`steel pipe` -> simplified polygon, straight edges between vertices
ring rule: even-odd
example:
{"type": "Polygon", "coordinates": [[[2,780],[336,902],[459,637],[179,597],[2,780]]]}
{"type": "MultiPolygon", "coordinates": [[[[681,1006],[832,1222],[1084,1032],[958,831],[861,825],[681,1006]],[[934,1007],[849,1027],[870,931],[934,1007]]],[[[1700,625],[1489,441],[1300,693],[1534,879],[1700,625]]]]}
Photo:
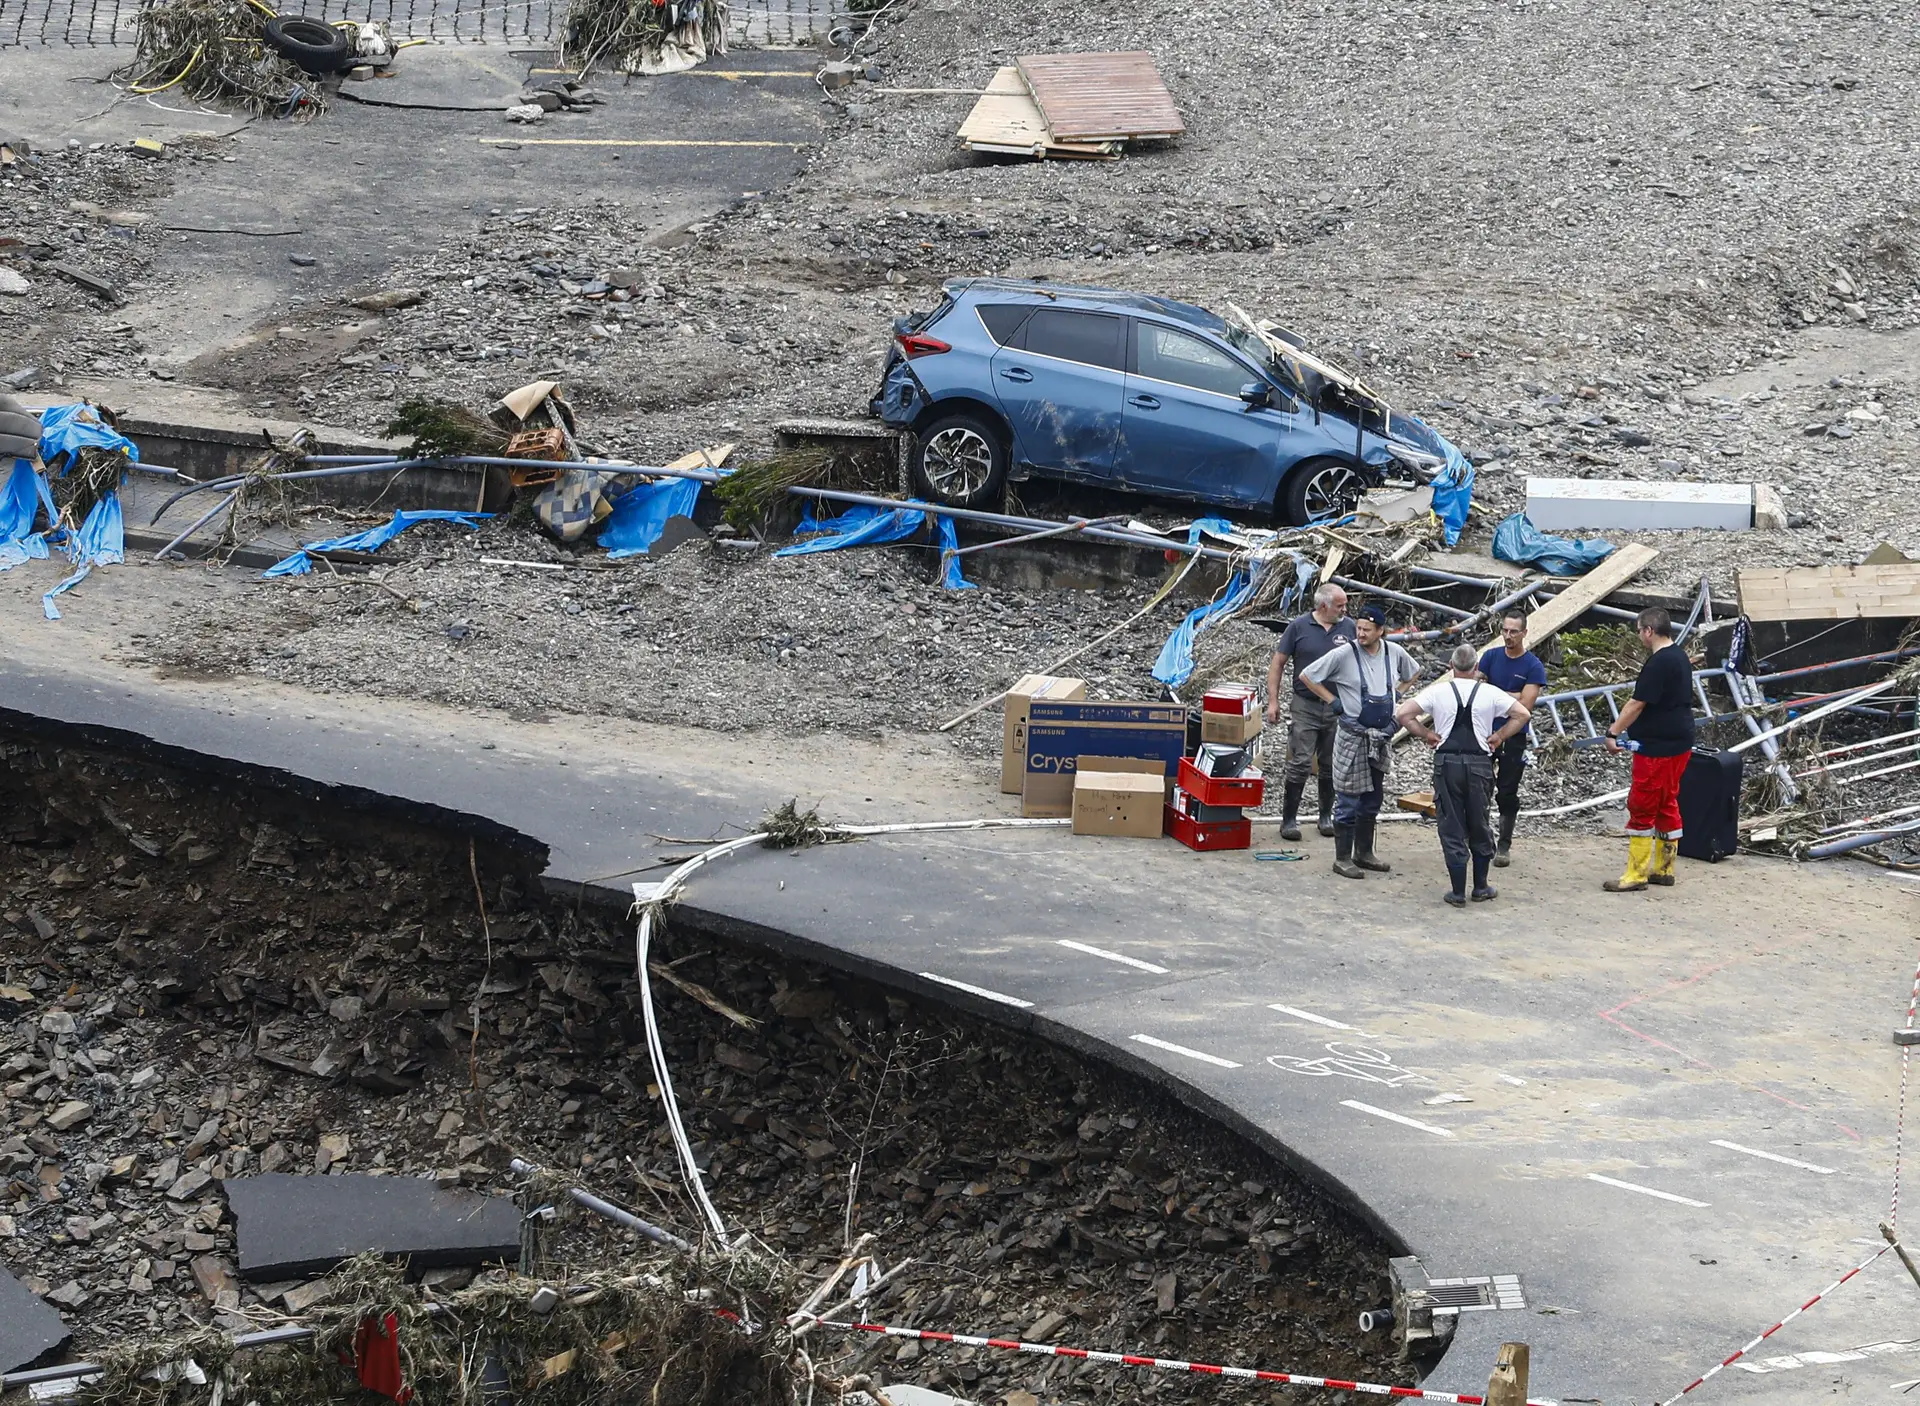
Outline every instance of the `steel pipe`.
{"type": "Polygon", "coordinates": [[[172,553],[190,536],[211,521],[223,511],[233,506],[239,496],[240,490],[235,488],[213,508],[196,520],[153,555],[155,560],[162,560],[172,553]]]}
{"type": "MultiPolygon", "coordinates": [[[[340,466],[311,470],[300,470],[270,476],[276,481],[291,481],[346,476],[374,472],[396,471],[435,464],[437,460],[412,460],[366,465],[340,466]]],[[[166,499],[150,520],[150,526],[175,503],[192,494],[212,489],[235,487],[249,481],[250,475],[240,474],[197,482],[166,499]]]]}
{"type": "Polygon", "coordinates": [[[1475,619],[1475,612],[1433,602],[1375,585],[1360,582],[1347,577],[1336,575],[1329,578],[1331,582],[1348,590],[1377,596],[1464,621],[1475,619]]]}
{"type": "MultiPolygon", "coordinates": [[[[681,1237],[651,1224],[581,1188],[569,1188],[569,1196],[579,1205],[626,1228],[633,1230],[649,1239],[685,1253],[693,1253],[693,1246],[681,1237]]],[[[510,1161],[510,1169],[519,1175],[530,1176],[540,1171],[538,1167],[522,1159],[515,1158],[510,1161]]]]}
{"type": "Polygon", "coordinates": [[[1920,832],[1920,820],[1900,826],[1842,838],[1809,847],[1806,851],[1807,858],[1822,859],[1847,853],[1905,835],[1920,832]]]}

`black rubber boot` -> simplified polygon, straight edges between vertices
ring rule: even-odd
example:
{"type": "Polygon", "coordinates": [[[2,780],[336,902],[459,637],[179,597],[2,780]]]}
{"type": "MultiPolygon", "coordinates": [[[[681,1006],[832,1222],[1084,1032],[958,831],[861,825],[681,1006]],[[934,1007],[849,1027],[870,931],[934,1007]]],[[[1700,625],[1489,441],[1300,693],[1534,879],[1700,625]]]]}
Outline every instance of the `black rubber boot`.
{"type": "Polygon", "coordinates": [[[1301,833],[1297,819],[1297,815],[1305,784],[1304,780],[1296,782],[1287,782],[1283,793],[1283,812],[1280,830],[1281,839],[1291,841],[1300,841],[1301,833]]]}
{"type": "Polygon", "coordinates": [[[1450,906],[1464,907],[1467,901],[1465,891],[1467,871],[1465,866],[1457,866],[1449,863],[1447,867],[1452,887],[1443,897],[1450,906]]]}
{"type": "Polygon", "coordinates": [[[1492,860],[1493,867],[1508,867],[1510,863],[1510,852],[1517,814],[1501,813],[1500,817],[1495,851],[1492,860]]]}
{"type": "Polygon", "coordinates": [[[1336,873],[1344,877],[1360,879],[1365,877],[1364,871],[1353,862],[1355,831],[1353,826],[1336,824],[1334,828],[1335,854],[1333,868],[1336,873]]]}
{"type": "Polygon", "coordinates": [[[1380,859],[1374,851],[1374,843],[1377,818],[1368,817],[1355,822],[1354,861],[1361,869],[1382,873],[1391,872],[1390,864],[1380,859]]]}
{"type": "Polygon", "coordinates": [[[1318,829],[1323,838],[1335,835],[1333,816],[1335,800],[1335,791],[1332,783],[1329,779],[1321,778],[1318,784],[1319,812],[1318,829]]]}
{"type": "Polygon", "coordinates": [[[1472,901],[1477,902],[1489,901],[1497,897],[1497,890],[1488,883],[1488,872],[1491,856],[1473,855],[1472,859],[1473,875],[1473,884],[1472,901]]]}

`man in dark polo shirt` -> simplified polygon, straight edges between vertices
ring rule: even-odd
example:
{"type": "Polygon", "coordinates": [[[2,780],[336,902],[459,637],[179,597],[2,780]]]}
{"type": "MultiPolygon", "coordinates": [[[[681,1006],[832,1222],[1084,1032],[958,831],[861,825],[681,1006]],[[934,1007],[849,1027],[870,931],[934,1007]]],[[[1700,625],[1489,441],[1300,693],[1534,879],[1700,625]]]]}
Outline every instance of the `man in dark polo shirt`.
{"type": "MultiPolygon", "coordinates": [[[[1530,710],[1547,683],[1546,667],[1525,645],[1527,622],[1523,611],[1509,611],[1501,621],[1501,643],[1482,652],[1477,669],[1480,677],[1530,710]]],[[[1495,803],[1499,818],[1496,846],[1492,862],[1495,867],[1507,867],[1519,808],[1519,794],[1530,736],[1529,726],[1523,726],[1493,751],[1495,803]]]]}
{"type": "Polygon", "coordinates": [[[1282,678],[1289,658],[1293,661],[1294,675],[1283,793],[1282,839],[1300,840],[1297,814],[1306,782],[1318,758],[1319,829],[1322,836],[1332,836],[1334,800],[1332,765],[1336,715],[1330,704],[1324,702],[1302,684],[1300,675],[1338,643],[1356,639],[1354,622],[1345,618],[1347,598],[1343,588],[1329,581],[1315,592],[1313,610],[1292,620],[1277,642],[1268,673],[1265,718],[1270,725],[1279,722],[1282,678]]]}
{"type": "Polygon", "coordinates": [[[1690,758],[1694,737],[1694,696],[1691,664],[1683,648],[1675,641],[1668,611],[1657,607],[1642,611],[1636,619],[1637,634],[1648,653],[1630,700],[1606,731],[1608,749],[1618,753],[1622,734],[1635,743],[1628,807],[1629,862],[1623,875],[1602,884],[1608,892],[1640,892],[1652,884],[1666,887],[1674,884],[1673,862],[1682,827],[1679,805],[1680,781],[1690,758]]]}

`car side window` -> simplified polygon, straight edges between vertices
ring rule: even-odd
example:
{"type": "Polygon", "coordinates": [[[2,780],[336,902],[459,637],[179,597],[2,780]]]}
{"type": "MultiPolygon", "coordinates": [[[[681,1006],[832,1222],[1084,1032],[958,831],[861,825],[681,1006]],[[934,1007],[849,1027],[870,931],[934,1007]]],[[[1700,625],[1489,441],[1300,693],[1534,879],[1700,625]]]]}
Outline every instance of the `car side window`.
{"type": "Polygon", "coordinates": [[[1033,310],[1031,305],[983,305],[977,307],[978,316],[996,344],[1003,346],[1019,345],[1016,338],[1021,326],[1033,310]]]}
{"type": "Polygon", "coordinates": [[[1136,373],[1144,377],[1237,398],[1242,387],[1256,378],[1250,370],[1224,350],[1188,333],[1153,323],[1136,320],[1136,373]]]}
{"type": "Polygon", "coordinates": [[[1124,319],[1118,316],[1052,308],[1036,309],[1023,328],[1025,350],[1033,353],[1115,370],[1124,368],[1124,319]]]}

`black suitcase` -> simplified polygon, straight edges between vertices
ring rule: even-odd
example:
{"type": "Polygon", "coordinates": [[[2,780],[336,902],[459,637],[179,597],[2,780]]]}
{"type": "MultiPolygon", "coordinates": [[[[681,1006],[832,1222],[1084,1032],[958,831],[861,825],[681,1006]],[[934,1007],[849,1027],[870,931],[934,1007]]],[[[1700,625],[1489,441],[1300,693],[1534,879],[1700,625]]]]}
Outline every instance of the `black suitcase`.
{"type": "Polygon", "coordinates": [[[1683,833],[1677,847],[1679,856],[1716,862],[1738,850],[1738,821],[1743,778],[1743,754],[1695,747],[1683,772],[1679,794],[1683,833]]]}

